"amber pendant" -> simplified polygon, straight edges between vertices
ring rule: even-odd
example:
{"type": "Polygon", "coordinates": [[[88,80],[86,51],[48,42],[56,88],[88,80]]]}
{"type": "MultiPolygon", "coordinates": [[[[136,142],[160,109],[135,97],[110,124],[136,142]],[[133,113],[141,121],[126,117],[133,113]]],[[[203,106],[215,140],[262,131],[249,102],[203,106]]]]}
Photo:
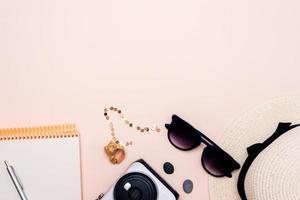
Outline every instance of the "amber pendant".
{"type": "Polygon", "coordinates": [[[123,145],[122,145],[117,141],[111,140],[104,148],[105,151],[111,162],[111,163],[116,164],[120,164],[125,158],[125,149],[123,145]]]}

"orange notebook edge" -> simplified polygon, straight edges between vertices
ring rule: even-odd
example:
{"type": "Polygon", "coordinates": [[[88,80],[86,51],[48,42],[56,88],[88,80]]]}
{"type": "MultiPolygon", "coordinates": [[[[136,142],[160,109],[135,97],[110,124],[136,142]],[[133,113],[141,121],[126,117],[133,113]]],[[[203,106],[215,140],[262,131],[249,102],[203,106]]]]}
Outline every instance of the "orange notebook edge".
{"type": "Polygon", "coordinates": [[[75,124],[60,124],[58,125],[38,126],[32,127],[10,128],[1,128],[0,131],[0,141],[11,140],[35,139],[44,139],[57,138],[78,137],[79,133],[77,129],[75,124]]]}

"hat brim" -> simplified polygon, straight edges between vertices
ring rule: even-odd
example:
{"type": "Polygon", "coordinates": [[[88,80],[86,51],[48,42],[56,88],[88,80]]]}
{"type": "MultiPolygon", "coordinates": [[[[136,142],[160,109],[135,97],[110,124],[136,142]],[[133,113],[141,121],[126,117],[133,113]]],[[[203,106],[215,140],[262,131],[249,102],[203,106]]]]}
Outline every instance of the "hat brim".
{"type": "MultiPolygon", "coordinates": [[[[285,122],[300,123],[300,96],[294,96],[292,97],[278,98],[259,106],[252,110],[244,114],[231,125],[224,133],[221,139],[218,143],[223,148],[235,159],[242,165],[247,156],[246,148],[252,145],[252,144],[261,142],[268,138],[275,130],[279,122],[285,122]]],[[[209,192],[211,200],[239,200],[240,198],[237,189],[237,182],[239,171],[235,171],[231,179],[225,178],[221,178],[209,177],[209,192]]]]}

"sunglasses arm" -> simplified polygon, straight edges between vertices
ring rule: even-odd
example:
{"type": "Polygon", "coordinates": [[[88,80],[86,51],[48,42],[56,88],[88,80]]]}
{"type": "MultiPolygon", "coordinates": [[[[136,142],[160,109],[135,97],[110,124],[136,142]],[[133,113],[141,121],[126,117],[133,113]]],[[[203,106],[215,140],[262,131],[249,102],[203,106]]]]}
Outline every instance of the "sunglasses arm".
{"type": "Polygon", "coordinates": [[[216,146],[220,148],[219,146],[206,136],[201,132],[197,130],[197,131],[200,136],[203,143],[207,145],[211,145],[216,146]]]}

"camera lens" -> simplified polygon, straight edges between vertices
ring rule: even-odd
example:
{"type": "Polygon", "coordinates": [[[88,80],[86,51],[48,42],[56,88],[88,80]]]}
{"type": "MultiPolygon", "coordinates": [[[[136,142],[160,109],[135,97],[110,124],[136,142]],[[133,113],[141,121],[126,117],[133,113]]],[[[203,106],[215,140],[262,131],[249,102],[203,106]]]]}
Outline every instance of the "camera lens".
{"type": "Polygon", "coordinates": [[[140,190],[137,188],[131,188],[128,193],[129,197],[130,200],[141,200],[143,195],[142,194],[141,190],[140,190]]]}
{"type": "Polygon", "coordinates": [[[116,184],[114,190],[114,199],[117,200],[156,200],[157,198],[157,192],[156,187],[154,183],[149,177],[144,174],[136,172],[132,173],[130,173],[125,175],[119,179],[119,180],[116,184]]]}

